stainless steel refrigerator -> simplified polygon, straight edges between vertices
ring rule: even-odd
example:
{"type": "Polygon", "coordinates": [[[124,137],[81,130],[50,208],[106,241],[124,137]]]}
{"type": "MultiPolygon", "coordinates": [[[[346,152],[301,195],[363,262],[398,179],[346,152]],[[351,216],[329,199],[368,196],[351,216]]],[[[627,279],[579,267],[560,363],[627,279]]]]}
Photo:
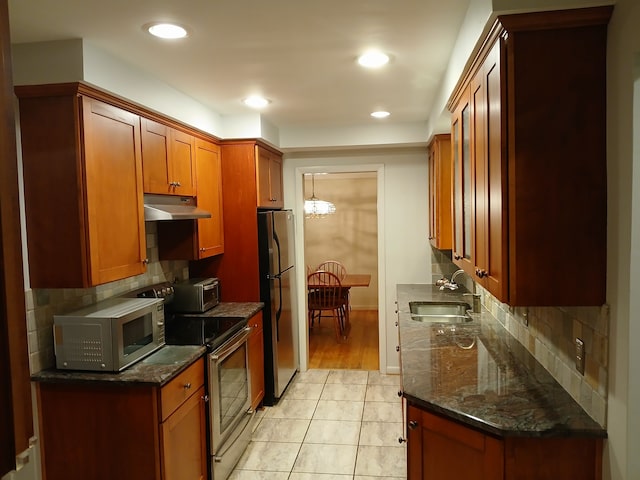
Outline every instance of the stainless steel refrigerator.
{"type": "Polygon", "coordinates": [[[264,405],[274,405],[281,396],[298,369],[297,321],[292,290],[295,272],[294,235],[293,212],[288,210],[258,212],[258,226],[261,300],[265,305],[263,312],[265,369],[265,392],[264,405]]]}

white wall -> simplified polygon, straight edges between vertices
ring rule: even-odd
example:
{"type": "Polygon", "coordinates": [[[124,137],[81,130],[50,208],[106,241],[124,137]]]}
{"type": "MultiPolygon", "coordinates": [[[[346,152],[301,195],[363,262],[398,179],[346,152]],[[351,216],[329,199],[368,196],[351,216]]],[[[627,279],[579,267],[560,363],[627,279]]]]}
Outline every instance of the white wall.
{"type": "MultiPolygon", "coordinates": [[[[284,157],[284,179],[285,207],[293,209],[297,217],[296,242],[297,264],[303,265],[304,234],[301,221],[303,200],[302,185],[302,173],[316,171],[353,171],[363,169],[378,172],[379,184],[378,193],[379,241],[378,245],[380,285],[379,295],[381,326],[380,335],[381,343],[381,370],[391,373],[399,373],[399,359],[395,349],[398,339],[395,320],[396,283],[428,283],[432,280],[428,238],[427,156],[425,147],[388,149],[293,153],[284,157]]],[[[298,298],[299,318],[306,323],[306,301],[303,269],[298,269],[297,291],[302,292],[298,298]]],[[[302,338],[300,344],[301,364],[306,366],[306,338],[302,338]]],[[[305,323],[301,329],[302,334],[306,333],[305,323]]]]}
{"type": "Polygon", "coordinates": [[[610,373],[608,395],[608,440],[605,454],[604,479],[633,480],[640,478],[640,429],[638,425],[640,418],[640,379],[638,373],[640,358],[636,348],[631,348],[631,343],[640,340],[640,333],[636,322],[640,316],[640,306],[638,302],[640,258],[640,220],[638,212],[640,206],[639,189],[633,194],[633,185],[640,185],[639,174],[634,164],[638,165],[637,152],[640,136],[638,123],[639,113],[634,114],[634,81],[636,77],[634,61],[640,51],[640,37],[636,28],[640,23],[640,4],[635,0],[619,0],[616,5],[609,27],[608,50],[608,123],[608,251],[607,300],[611,307],[610,358],[610,373]]]}

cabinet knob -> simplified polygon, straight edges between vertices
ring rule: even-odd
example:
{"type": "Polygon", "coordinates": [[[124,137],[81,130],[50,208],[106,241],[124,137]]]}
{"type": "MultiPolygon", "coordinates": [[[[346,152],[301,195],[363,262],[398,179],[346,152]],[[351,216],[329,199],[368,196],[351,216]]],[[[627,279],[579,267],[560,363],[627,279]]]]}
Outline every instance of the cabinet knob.
{"type": "Polygon", "coordinates": [[[181,182],[180,181],[176,181],[175,184],[176,187],[180,187],[181,186],[181,182]]]}
{"type": "Polygon", "coordinates": [[[191,384],[192,383],[188,382],[184,384],[184,389],[187,390],[191,388],[191,384]]]}
{"type": "Polygon", "coordinates": [[[145,265],[148,265],[150,262],[148,258],[144,258],[146,259],[143,259],[142,263],[145,265]]]}
{"type": "Polygon", "coordinates": [[[205,394],[206,395],[201,396],[201,398],[203,401],[203,402],[207,403],[209,400],[209,396],[205,394]]]}
{"type": "Polygon", "coordinates": [[[416,429],[418,426],[418,422],[413,420],[408,423],[409,428],[412,430],[416,429]]]}
{"type": "Polygon", "coordinates": [[[403,393],[402,389],[401,391],[400,389],[397,393],[398,396],[401,397],[402,397],[403,393]]]}
{"type": "Polygon", "coordinates": [[[400,347],[398,346],[396,346],[396,351],[399,352],[400,351],[400,347]]]}
{"type": "Polygon", "coordinates": [[[399,437],[398,440],[399,443],[401,444],[406,442],[407,440],[402,437],[399,437]]]}

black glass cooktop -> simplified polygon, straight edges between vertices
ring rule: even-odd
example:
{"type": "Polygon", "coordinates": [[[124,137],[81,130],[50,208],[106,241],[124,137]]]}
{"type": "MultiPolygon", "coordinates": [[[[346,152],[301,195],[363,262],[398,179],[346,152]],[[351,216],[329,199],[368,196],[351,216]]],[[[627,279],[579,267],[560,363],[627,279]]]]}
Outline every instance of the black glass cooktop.
{"type": "Polygon", "coordinates": [[[166,343],[170,345],[205,345],[211,350],[215,349],[240,330],[247,324],[247,319],[235,317],[209,317],[201,315],[165,314],[165,333],[166,343]]]}

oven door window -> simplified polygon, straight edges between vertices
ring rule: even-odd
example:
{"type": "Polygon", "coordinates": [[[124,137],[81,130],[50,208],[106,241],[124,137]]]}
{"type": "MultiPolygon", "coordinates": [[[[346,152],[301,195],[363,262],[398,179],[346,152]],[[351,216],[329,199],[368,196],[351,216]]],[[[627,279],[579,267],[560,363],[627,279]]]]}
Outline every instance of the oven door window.
{"type": "Polygon", "coordinates": [[[153,342],[153,316],[152,311],[146,314],[128,321],[122,325],[123,354],[125,358],[129,355],[148,345],[153,342]]]}
{"type": "Polygon", "coordinates": [[[225,438],[229,430],[234,424],[236,419],[244,413],[247,407],[247,400],[249,396],[248,389],[247,346],[245,341],[232,353],[218,364],[218,383],[219,387],[218,398],[220,408],[218,421],[220,426],[221,437],[225,438]]]}

